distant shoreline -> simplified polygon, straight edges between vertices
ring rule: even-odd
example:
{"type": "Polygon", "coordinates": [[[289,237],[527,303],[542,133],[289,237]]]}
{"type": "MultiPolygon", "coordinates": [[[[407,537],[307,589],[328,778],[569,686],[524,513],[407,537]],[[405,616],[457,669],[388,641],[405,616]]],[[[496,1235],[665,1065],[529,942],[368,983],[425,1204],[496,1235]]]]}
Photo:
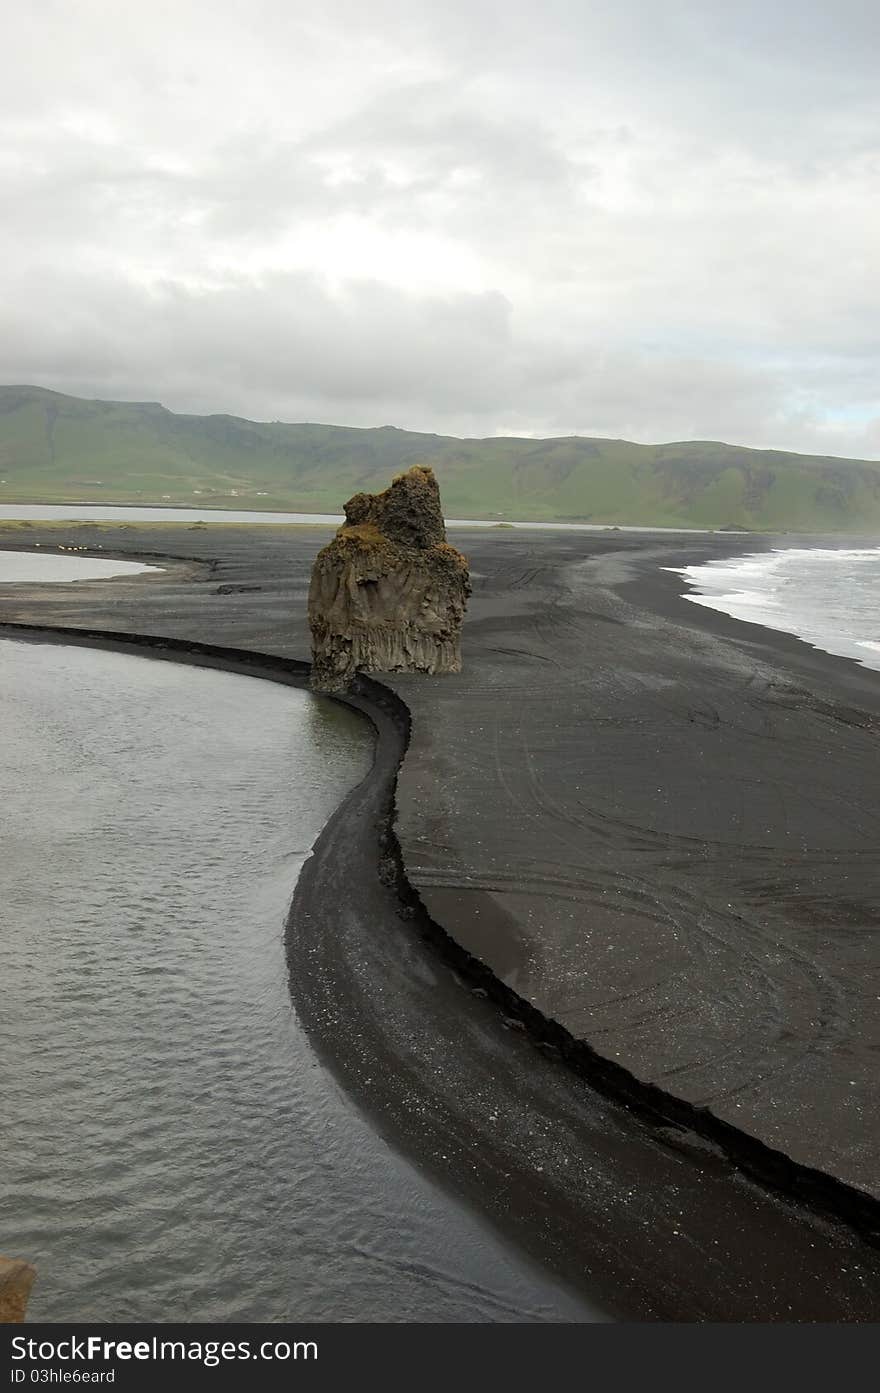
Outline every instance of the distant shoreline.
{"type": "MultiPolygon", "coordinates": [[[[100,524],[105,522],[170,523],[177,521],[186,524],[202,522],[207,526],[220,524],[337,527],[344,522],[344,515],[263,509],[237,509],[210,505],[101,503],[88,500],[73,503],[0,502],[0,523],[29,522],[79,522],[100,524]],[[177,520],[175,514],[185,514],[177,520]]],[[[629,525],[568,520],[523,520],[488,516],[484,518],[462,519],[446,519],[447,528],[485,528],[569,531],[592,533],[648,533],[696,535],[764,535],[747,530],[677,527],[658,527],[650,524],[629,525]]]]}

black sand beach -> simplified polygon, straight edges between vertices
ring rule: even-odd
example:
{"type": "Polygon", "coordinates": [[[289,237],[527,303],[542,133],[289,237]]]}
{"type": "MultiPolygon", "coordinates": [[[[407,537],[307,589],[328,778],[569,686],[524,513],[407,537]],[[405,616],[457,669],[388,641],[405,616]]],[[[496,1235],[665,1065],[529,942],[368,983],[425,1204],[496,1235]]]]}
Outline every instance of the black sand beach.
{"type": "MultiPolygon", "coordinates": [[[[612,1313],[644,1319],[868,1319],[880,1309],[880,1256],[865,1234],[876,1227],[880,1140],[876,1124],[877,996],[876,737],[880,676],[789,638],[684,602],[679,579],[659,569],[773,545],[771,539],[497,531],[458,534],[475,576],[460,678],[388,680],[412,714],[412,739],[397,782],[397,828],[403,865],[428,914],[454,941],[444,945],[418,907],[402,918],[395,888],[376,876],[376,840],[402,748],[404,714],[366,683],[363,697],[381,733],[377,770],[330,822],[300,883],[290,932],[292,984],[306,1026],[353,1093],[395,1137],[548,1262],[604,1298],[612,1313]],[[476,955],[492,972],[483,976],[454,946],[476,955]]],[[[0,545],[102,545],[106,554],[178,557],[164,576],[3,592],[3,621],[153,634],[301,659],[309,653],[304,606],[310,564],[326,530],[262,528],[39,528],[0,528],[0,545]]],[[[386,846],[385,881],[396,874],[386,846]]]]}

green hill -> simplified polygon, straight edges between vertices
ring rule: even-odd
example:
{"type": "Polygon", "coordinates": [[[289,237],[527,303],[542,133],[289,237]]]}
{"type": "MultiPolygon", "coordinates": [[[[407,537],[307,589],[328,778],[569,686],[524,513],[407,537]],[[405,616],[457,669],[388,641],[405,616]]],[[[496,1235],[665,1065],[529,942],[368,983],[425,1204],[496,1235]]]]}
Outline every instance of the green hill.
{"type": "Polygon", "coordinates": [[[844,460],[694,441],[651,446],[610,439],[574,437],[540,440],[515,438],[459,439],[392,428],[364,429],[308,424],[258,423],[226,415],[198,416],[171,413],[159,404],[86,401],[39,388],[0,386],[0,502],[103,501],[110,503],[198,505],[335,512],[352,492],[385,488],[391,475],[417,462],[434,466],[449,517],[697,526],[743,526],[756,529],[869,531],[880,527],[880,462],[844,460]]]}

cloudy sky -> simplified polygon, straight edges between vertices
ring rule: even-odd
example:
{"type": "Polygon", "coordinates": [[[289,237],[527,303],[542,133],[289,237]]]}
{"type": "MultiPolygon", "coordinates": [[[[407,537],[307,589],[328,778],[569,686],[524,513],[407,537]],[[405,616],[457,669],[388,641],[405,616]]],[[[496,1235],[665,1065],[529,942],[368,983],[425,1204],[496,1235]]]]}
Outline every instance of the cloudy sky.
{"type": "Polygon", "coordinates": [[[401,426],[459,434],[598,434],[652,440],[704,437],[880,458],[880,4],[873,0],[408,0],[31,0],[6,12],[0,72],[0,382],[33,382],[82,395],[160,400],[175,410],[229,411],[258,418],[401,426]]]}

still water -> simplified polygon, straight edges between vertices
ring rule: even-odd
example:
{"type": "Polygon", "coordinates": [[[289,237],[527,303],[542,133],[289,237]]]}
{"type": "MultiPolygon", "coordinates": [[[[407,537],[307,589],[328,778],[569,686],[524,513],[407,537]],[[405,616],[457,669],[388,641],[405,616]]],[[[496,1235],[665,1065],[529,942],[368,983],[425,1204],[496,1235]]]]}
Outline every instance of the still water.
{"type": "Polygon", "coordinates": [[[158,572],[161,568],[142,563],[40,552],[20,552],[0,550],[0,584],[41,582],[60,583],[88,579],[106,579],[132,576],[150,571],[158,572]]]}
{"type": "MultiPolygon", "coordinates": [[[[137,522],[229,523],[294,524],[316,524],[337,527],[344,521],[343,514],[333,514],[221,509],[208,507],[140,506],[110,505],[85,502],[65,504],[0,504],[0,521],[56,521],[63,520],[137,522]]],[[[625,526],[612,529],[606,524],[505,521],[504,525],[525,529],[601,532],[612,530],[624,532],[703,532],[710,529],[625,526]]],[[[494,525],[492,521],[478,520],[446,519],[448,527],[483,528],[494,525]]]]}
{"type": "Polygon", "coordinates": [[[290,1004],[283,947],[283,921],[298,871],[328,814],[369,767],[372,747],[364,724],[326,700],[266,682],[112,653],[30,645],[0,640],[0,1014],[2,1157],[0,1164],[0,1253],[33,1261],[39,1272],[29,1313],[34,1320],[585,1320],[590,1312],[386,1146],[314,1056],[290,1004]]]}

